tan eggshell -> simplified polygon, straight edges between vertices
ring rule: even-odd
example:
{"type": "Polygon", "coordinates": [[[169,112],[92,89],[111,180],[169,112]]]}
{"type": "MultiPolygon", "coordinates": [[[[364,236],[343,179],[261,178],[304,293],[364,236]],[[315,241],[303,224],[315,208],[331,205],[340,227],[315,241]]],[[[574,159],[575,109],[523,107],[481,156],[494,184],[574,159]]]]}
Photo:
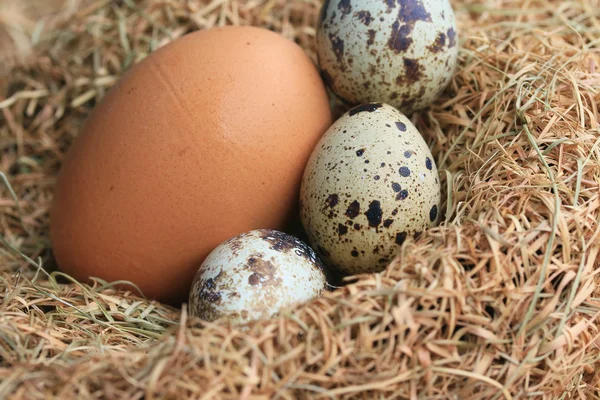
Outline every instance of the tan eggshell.
{"type": "Polygon", "coordinates": [[[431,153],[423,137],[407,117],[389,105],[375,103],[361,105],[350,110],[334,123],[318,143],[307,164],[301,188],[300,201],[301,218],[311,245],[317,252],[323,263],[344,273],[353,274],[382,271],[398,252],[406,237],[420,232],[438,223],[441,196],[438,172],[431,153]]]}
{"type": "Polygon", "coordinates": [[[338,96],[351,105],[373,102],[385,102],[408,114],[430,105],[448,85],[456,67],[458,54],[458,39],[456,22],[452,6],[448,0],[326,0],[323,5],[317,30],[317,54],[324,79],[338,96]]]}
{"type": "Polygon", "coordinates": [[[178,39],[153,53],[130,69],[95,109],[66,157],[58,178],[51,215],[51,238],[55,257],[61,269],[81,280],[96,276],[109,281],[129,280],[140,286],[146,296],[167,302],[186,300],[195,272],[206,256],[221,242],[242,232],[260,228],[282,229],[296,206],[302,172],[309,155],[320,137],[332,123],[327,94],[316,67],[299,46],[269,30],[252,27],[226,27],[195,32],[178,39]]]}
{"type": "Polygon", "coordinates": [[[321,295],[327,288],[327,281],[323,266],[313,250],[300,240],[293,236],[276,230],[261,229],[243,233],[222,243],[204,260],[195,277],[190,294],[189,303],[190,314],[207,321],[226,320],[234,324],[241,324],[255,320],[270,318],[284,308],[301,304],[321,295]]]}

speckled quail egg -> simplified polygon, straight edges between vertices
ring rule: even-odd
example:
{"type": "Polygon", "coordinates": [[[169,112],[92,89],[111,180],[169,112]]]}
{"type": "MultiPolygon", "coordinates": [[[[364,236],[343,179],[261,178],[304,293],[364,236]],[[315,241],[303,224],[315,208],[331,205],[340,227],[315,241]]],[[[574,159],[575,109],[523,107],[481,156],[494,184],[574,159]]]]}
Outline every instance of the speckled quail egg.
{"type": "Polygon", "coordinates": [[[322,7],[317,30],[317,52],[319,65],[324,80],[333,92],[342,100],[351,105],[373,102],[385,102],[408,114],[430,105],[449,83],[456,66],[458,50],[456,20],[449,0],[326,0],[322,7]]]}
{"type": "Polygon", "coordinates": [[[317,252],[324,264],[347,274],[381,272],[399,251],[407,236],[421,232],[438,223],[441,192],[437,168],[426,142],[421,134],[406,116],[388,104],[369,103],[352,108],[333,124],[320,140],[311,155],[303,175],[300,193],[300,217],[310,243],[317,252]]]}
{"type": "Polygon", "coordinates": [[[276,230],[258,229],[243,233],[222,243],[209,254],[200,267],[195,276],[189,298],[190,314],[207,321],[227,320],[234,324],[241,324],[256,320],[269,318],[284,308],[305,302],[321,295],[327,286],[325,271],[321,262],[313,250],[303,242],[295,237],[276,230]]]}

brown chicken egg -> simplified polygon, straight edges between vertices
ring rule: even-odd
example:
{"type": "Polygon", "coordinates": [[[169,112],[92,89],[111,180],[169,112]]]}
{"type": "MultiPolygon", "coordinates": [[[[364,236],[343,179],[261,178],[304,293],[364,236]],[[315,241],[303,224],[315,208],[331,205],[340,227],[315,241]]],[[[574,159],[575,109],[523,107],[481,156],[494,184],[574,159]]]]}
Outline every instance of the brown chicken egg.
{"type": "Polygon", "coordinates": [[[84,282],[94,276],[109,281],[126,280],[137,284],[147,297],[173,303],[187,299],[196,270],[208,254],[223,241],[240,233],[260,228],[283,229],[296,208],[303,169],[317,141],[332,123],[327,94],[315,65],[298,45],[269,30],[252,27],[224,27],[195,32],[184,36],[159,49],[131,68],[98,104],[65,157],[55,190],[50,226],[54,256],[61,270],[84,282]]]}

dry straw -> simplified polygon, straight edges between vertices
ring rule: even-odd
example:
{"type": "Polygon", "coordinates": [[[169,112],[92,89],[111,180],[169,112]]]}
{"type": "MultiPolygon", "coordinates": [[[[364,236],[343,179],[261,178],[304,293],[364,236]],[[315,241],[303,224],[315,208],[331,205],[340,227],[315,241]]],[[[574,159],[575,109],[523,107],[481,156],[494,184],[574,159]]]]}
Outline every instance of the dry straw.
{"type": "Polygon", "coordinates": [[[600,399],[600,302],[599,277],[600,225],[600,4],[599,0],[555,1],[533,0],[512,1],[490,0],[455,1],[461,37],[460,67],[447,91],[432,109],[414,116],[414,121],[433,148],[444,186],[444,223],[415,240],[406,240],[401,254],[383,274],[361,276],[343,288],[268,321],[252,324],[247,331],[189,320],[186,312],[141,299],[134,290],[120,293],[102,281],[86,287],[54,271],[48,241],[48,207],[57,170],[68,146],[92,108],[125,69],[158,47],[190,31],[223,24],[263,25],[297,41],[314,57],[315,24],[320,5],[318,1],[250,0],[177,1],[169,0],[80,1],[78,11],[53,29],[34,26],[36,48],[0,81],[0,170],[10,183],[0,189],[0,380],[0,398],[103,398],[154,399],[213,398],[236,399],[368,398],[389,399],[600,399]]]}

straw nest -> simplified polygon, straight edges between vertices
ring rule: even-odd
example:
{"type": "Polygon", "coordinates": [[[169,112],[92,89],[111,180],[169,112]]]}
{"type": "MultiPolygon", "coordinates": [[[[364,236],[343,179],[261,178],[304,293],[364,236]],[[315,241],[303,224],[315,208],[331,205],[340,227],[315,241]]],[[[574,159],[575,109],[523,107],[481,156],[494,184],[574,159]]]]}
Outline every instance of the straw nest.
{"type": "Polygon", "coordinates": [[[162,398],[299,399],[303,398],[518,399],[600,398],[600,277],[596,272],[600,266],[600,71],[600,0],[525,0],[519,1],[467,0],[454,2],[461,35],[460,67],[447,91],[432,108],[412,117],[432,147],[444,186],[443,223],[414,240],[406,240],[398,257],[383,273],[355,277],[348,285],[268,321],[253,323],[246,331],[189,319],[186,311],[144,300],[133,291],[117,291],[103,281],[87,287],[55,271],[48,241],[48,209],[57,168],[85,117],[125,69],[158,47],[190,31],[223,24],[249,24],[267,27],[297,41],[314,57],[315,24],[320,5],[317,0],[216,0],[212,1],[126,0],[79,2],[77,12],[52,24],[27,26],[36,44],[0,81],[0,168],[6,181],[0,192],[0,297],[0,398],[162,398]]]}

